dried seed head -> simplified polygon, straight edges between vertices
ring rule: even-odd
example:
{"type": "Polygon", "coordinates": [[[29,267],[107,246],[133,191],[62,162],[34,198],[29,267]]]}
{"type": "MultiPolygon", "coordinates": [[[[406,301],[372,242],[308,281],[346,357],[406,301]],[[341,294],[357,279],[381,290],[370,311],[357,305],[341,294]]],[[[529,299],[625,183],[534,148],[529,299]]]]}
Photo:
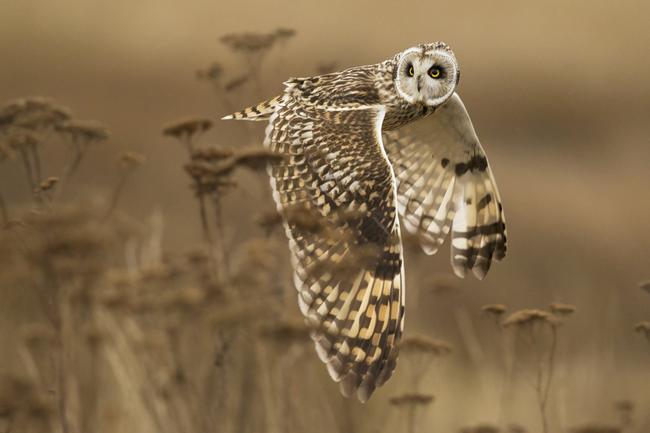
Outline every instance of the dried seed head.
{"type": "Polygon", "coordinates": [[[220,150],[214,149],[195,151],[192,154],[192,161],[184,166],[187,173],[206,191],[213,190],[232,185],[227,179],[237,167],[244,167],[255,170],[259,170],[266,167],[268,163],[272,162],[284,157],[284,156],[257,147],[241,149],[236,151],[232,150],[220,150]]]}
{"type": "Polygon", "coordinates": [[[271,48],[275,42],[277,37],[275,33],[267,34],[248,32],[241,33],[233,33],[224,35],[220,39],[221,42],[235,52],[257,53],[262,52],[271,48]]]}
{"type": "Polygon", "coordinates": [[[283,28],[281,27],[277,29],[276,29],[274,33],[275,36],[278,41],[284,41],[288,40],[292,38],[296,35],[296,30],[287,28],[283,28]]]}
{"type": "Polygon", "coordinates": [[[192,137],[197,134],[200,134],[205,132],[211,128],[213,124],[211,120],[204,118],[190,118],[186,119],[182,119],[171,124],[164,128],[162,133],[165,135],[174,137],[181,140],[192,137]]]}
{"type": "Polygon", "coordinates": [[[641,334],[647,339],[650,341],[650,321],[641,321],[636,324],[634,328],[635,331],[641,334]]]}
{"type": "Polygon", "coordinates": [[[399,346],[401,353],[417,353],[430,354],[437,357],[449,355],[452,351],[452,346],[444,340],[434,339],[423,335],[407,336],[401,341],[399,346]]]}
{"type": "Polygon", "coordinates": [[[242,148],[236,152],[233,156],[235,159],[234,163],[238,166],[249,168],[249,169],[258,171],[265,170],[268,164],[280,161],[287,157],[284,155],[264,149],[255,146],[255,147],[242,148]]]}
{"type": "Polygon", "coordinates": [[[402,406],[425,406],[431,404],[434,400],[434,396],[429,394],[411,393],[406,393],[399,396],[393,397],[389,400],[390,404],[397,407],[402,406]]]}
{"type": "Polygon", "coordinates": [[[125,151],[120,153],[118,157],[118,163],[121,168],[126,169],[132,169],[137,167],[143,164],[146,160],[144,156],[136,152],[132,151],[125,151]]]}
{"type": "Polygon", "coordinates": [[[25,222],[23,248],[25,261],[37,269],[46,269],[48,273],[55,272],[56,277],[62,282],[68,277],[99,277],[106,269],[105,258],[109,253],[127,233],[119,234],[120,227],[116,224],[102,224],[100,219],[93,209],[89,208],[67,207],[62,207],[46,213],[33,213],[24,218],[25,222]]]}
{"type": "Polygon", "coordinates": [[[63,135],[67,137],[72,141],[81,141],[89,143],[102,141],[108,139],[109,135],[110,135],[106,126],[96,121],[75,120],[68,120],[56,126],[56,130],[63,135]]]}
{"type": "Polygon", "coordinates": [[[71,118],[69,110],[55,104],[51,101],[44,98],[33,97],[11,101],[0,108],[0,129],[12,125],[32,129],[39,129],[57,125],[71,118]]]}
{"type": "Polygon", "coordinates": [[[559,316],[567,316],[572,314],[576,311],[576,307],[572,305],[568,304],[560,303],[552,303],[549,307],[552,313],[553,313],[559,316]]]}
{"type": "Polygon", "coordinates": [[[507,317],[503,323],[504,328],[513,326],[520,327],[530,326],[538,324],[548,325],[554,327],[559,325],[560,321],[550,313],[542,310],[534,309],[524,309],[512,313],[507,317]]]}
{"type": "Polygon", "coordinates": [[[48,191],[54,188],[60,179],[57,177],[48,177],[48,178],[40,182],[38,190],[41,191],[48,191]]]}
{"type": "Polygon", "coordinates": [[[488,304],[481,307],[481,310],[485,313],[491,316],[496,317],[500,317],[507,311],[507,307],[505,305],[501,304],[488,304]]]}
{"type": "Polygon", "coordinates": [[[217,81],[222,75],[223,69],[220,63],[214,62],[204,69],[202,70],[198,70],[196,73],[197,78],[200,79],[210,81],[217,81]]]}
{"type": "Polygon", "coordinates": [[[69,113],[63,109],[57,109],[50,108],[42,110],[34,111],[24,113],[14,119],[13,124],[17,126],[37,130],[52,127],[56,127],[69,120],[71,117],[69,113]]]}

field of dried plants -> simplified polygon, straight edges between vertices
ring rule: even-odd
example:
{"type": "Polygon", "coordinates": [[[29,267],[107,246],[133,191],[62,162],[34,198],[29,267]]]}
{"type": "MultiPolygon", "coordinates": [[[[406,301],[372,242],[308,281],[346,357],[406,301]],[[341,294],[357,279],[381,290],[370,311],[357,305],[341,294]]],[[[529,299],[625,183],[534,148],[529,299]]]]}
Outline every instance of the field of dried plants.
{"type": "MultiPolygon", "coordinates": [[[[169,432],[280,433],[307,432],[618,433],[650,432],[650,287],[648,263],[647,191],[641,182],[617,176],[615,168],[623,166],[647,171],[647,151],[610,166],[611,154],[594,155],[587,164],[580,156],[563,150],[527,151],[508,144],[499,150],[495,131],[488,131],[488,148],[510,221],[511,255],[483,282],[453,278],[444,252],[433,258],[423,255],[413,239],[406,239],[407,320],[396,375],[365,405],[342,398],[316,356],[296,304],[284,234],[270,197],[265,165],[274,156],[261,148],[261,125],[219,122],[216,118],[271,95],[279,87],[265,79],[264,74],[278,75],[289,46],[301,35],[283,27],[267,33],[230,33],[218,41],[229,54],[228,62],[214,62],[196,71],[195,80],[214,104],[214,111],[202,117],[184,117],[161,127],[152,154],[118,147],[111,127],[65,107],[66,101],[31,96],[3,101],[0,110],[0,433],[169,432]],[[170,208],[156,208],[145,216],[132,209],[131,191],[140,191],[136,201],[148,201],[144,191],[168,187],[163,180],[141,175],[157,152],[174,152],[176,166],[184,170],[187,188],[170,190],[170,208]],[[84,167],[111,167],[112,179],[84,195],[84,167]],[[610,208],[639,195],[641,204],[622,215],[610,208]],[[196,234],[170,246],[165,237],[178,230],[196,234]],[[536,165],[545,168],[545,179],[537,179],[529,170],[536,165]]],[[[336,58],[313,63],[311,75],[339,69],[336,58]]],[[[502,137],[506,143],[530,133],[532,141],[546,139],[530,127],[502,137]]],[[[627,141],[632,154],[638,141],[635,135],[627,141]]],[[[414,128],[426,134],[426,120],[414,128]]]]}

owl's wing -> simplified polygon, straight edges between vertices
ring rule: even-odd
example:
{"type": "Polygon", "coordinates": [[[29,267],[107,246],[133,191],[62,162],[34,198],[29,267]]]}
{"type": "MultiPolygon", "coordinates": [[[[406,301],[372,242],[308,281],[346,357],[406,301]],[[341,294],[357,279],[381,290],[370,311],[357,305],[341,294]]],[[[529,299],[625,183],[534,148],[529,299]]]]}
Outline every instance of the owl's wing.
{"type": "Polygon", "coordinates": [[[290,98],[272,115],[264,144],[270,149],[288,157],[272,163],[269,168],[274,197],[279,211],[283,214],[295,273],[294,277],[300,308],[313,329],[312,336],[319,356],[326,364],[331,377],[341,384],[341,392],[347,397],[356,391],[359,399],[365,402],[376,388],[390,377],[395,367],[397,355],[397,343],[402,331],[404,305],[401,238],[395,203],[394,176],[382,145],[381,128],[384,112],[382,106],[368,106],[357,109],[326,109],[303,104],[299,99],[290,98]]]}
{"type": "Polygon", "coordinates": [[[445,104],[436,110],[430,119],[432,132],[425,140],[408,136],[400,131],[384,132],[384,144],[396,174],[398,196],[397,200],[399,213],[407,230],[418,235],[423,250],[428,254],[434,254],[451,229],[451,261],[454,272],[462,278],[470,268],[478,279],[484,278],[494,260],[501,260],[506,254],[506,238],[505,219],[497,187],[485,154],[478,139],[468,114],[459,96],[455,94],[445,104]]]}

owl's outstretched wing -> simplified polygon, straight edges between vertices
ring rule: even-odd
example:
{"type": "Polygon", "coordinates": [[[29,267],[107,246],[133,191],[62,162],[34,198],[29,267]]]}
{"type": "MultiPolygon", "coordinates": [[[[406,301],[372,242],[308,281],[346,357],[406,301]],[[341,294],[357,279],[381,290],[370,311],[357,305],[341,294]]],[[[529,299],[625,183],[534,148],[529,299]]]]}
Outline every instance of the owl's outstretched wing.
{"type": "Polygon", "coordinates": [[[409,136],[400,131],[384,132],[384,144],[390,160],[394,167],[397,183],[399,213],[407,230],[418,235],[423,249],[427,254],[434,254],[451,229],[451,262],[455,273],[462,278],[470,269],[479,280],[484,278],[493,260],[501,260],[506,254],[506,238],[505,219],[497,187],[485,154],[478,139],[468,114],[459,96],[455,94],[444,105],[437,109],[428,121],[431,125],[431,134],[426,140],[409,136]]]}
{"type": "Polygon", "coordinates": [[[359,400],[366,401],[375,389],[390,377],[395,367],[397,355],[397,343],[402,331],[403,322],[404,288],[400,231],[395,204],[394,175],[383,148],[381,130],[384,113],[382,106],[363,106],[357,109],[335,109],[311,106],[295,98],[287,98],[271,117],[264,144],[270,149],[288,157],[272,163],[269,168],[273,193],[278,209],[284,217],[295,272],[294,278],[301,310],[313,328],[312,335],[319,357],[326,363],[331,377],[340,384],[344,396],[356,392],[359,400]]]}

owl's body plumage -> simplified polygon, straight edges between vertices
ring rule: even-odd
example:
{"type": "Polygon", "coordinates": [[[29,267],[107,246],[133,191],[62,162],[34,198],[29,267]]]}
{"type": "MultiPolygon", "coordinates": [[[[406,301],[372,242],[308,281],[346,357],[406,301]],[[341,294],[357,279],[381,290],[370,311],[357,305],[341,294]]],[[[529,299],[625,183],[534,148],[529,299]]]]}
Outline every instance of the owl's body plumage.
{"type": "Polygon", "coordinates": [[[391,376],[396,364],[398,342],[403,329],[404,309],[404,276],[399,214],[407,231],[417,234],[426,253],[433,254],[452,230],[452,267],[460,277],[469,270],[482,279],[493,261],[505,257],[505,225],[500,199],[486,158],[461,100],[454,92],[460,76],[454,55],[444,43],[434,43],[411,48],[382,63],[348,69],[342,72],[286,81],[284,93],[276,98],[234,114],[226,118],[269,121],[264,146],[286,157],[269,166],[274,199],[284,219],[290,248],[300,309],[311,326],[317,352],[346,396],[355,392],[363,402],[391,376]],[[432,114],[433,136],[426,142],[400,134],[399,127],[432,114]]]}

